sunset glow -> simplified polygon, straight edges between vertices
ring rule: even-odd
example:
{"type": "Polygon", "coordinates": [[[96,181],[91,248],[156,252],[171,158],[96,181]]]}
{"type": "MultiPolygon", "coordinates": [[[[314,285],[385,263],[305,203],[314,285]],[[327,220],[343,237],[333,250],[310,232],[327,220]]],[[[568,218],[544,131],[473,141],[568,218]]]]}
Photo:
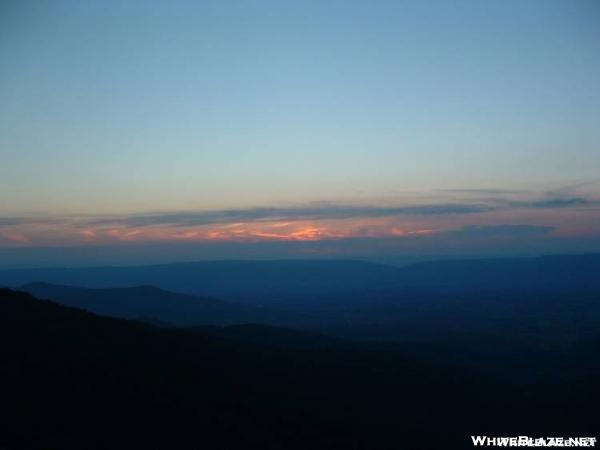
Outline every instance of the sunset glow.
{"type": "Polygon", "coordinates": [[[414,202],[404,205],[374,207],[352,206],[310,206],[229,210],[188,211],[127,215],[54,217],[50,220],[40,216],[13,218],[0,227],[0,244],[7,247],[91,245],[164,242],[185,243],[234,243],[342,241],[350,239],[378,239],[389,238],[422,242],[433,239],[449,243],[459,238],[464,242],[479,242],[484,239],[508,242],[537,237],[560,239],[593,239],[600,235],[598,202],[593,198],[577,202],[575,207],[565,207],[558,201],[554,203],[525,196],[521,199],[512,198],[508,207],[505,201],[497,199],[490,203],[459,203],[450,204],[441,197],[437,203],[420,205],[414,202]]]}
{"type": "Polygon", "coordinates": [[[600,38],[594,2],[383,2],[378,8],[364,2],[251,2],[233,6],[222,2],[91,2],[49,2],[44,6],[10,2],[2,9],[0,77],[0,263],[21,260],[19,255],[49,254],[53,248],[79,247],[87,259],[102,248],[131,250],[160,246],[164,255],[190,244],[190,258],[237,257],[237,250],[261,247],[249,256],[301,256],[315,250],[360,257],[385,253],[480,254],[600,251],[600,96],[600,38]]]}

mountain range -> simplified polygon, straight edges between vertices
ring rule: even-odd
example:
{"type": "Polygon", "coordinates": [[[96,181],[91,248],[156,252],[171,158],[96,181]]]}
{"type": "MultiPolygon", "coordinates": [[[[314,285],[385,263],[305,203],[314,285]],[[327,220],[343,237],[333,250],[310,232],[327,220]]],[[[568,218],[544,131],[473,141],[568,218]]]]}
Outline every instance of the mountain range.
{"type": "Polygon", "coordinates": [[[50,299],[67,306],[76,306],[98,314],[131,319],[139,319],[156,324],[193,327],[247,324],[251,323],[300,329],[356,340],[394,341],[419,340],[456,332],[468,333],[489,332],[522,336],[557,343],[594,332],[600,322],[600,255],[572,255],[532,258],[487,260],[445,261],[418,264],[402,268],[352,261],[223,261],[128,267],[105,267],[69,269],[35,269],[0,271],[0,284],[22,289],[38,297],[50,299]]]}
{"type": "Polygon", "coordinates": [[[600,350],[600,336],[597,332],[554,347],[524,337],[491,333],[458,333],[426,342],[364,343],[337,339],[306,332],[255,325],[191,328],[161,327],[142,322],[98,316],[85,311],[34,298],[30,294],[0,288],[0,395],[5,416],[0,423],[0,449],[190,449],[194,448],[337,449],[451,449],[470,448],[470,435],[593,436],[597,428],[600,369],[596,353],[600,350]]]}

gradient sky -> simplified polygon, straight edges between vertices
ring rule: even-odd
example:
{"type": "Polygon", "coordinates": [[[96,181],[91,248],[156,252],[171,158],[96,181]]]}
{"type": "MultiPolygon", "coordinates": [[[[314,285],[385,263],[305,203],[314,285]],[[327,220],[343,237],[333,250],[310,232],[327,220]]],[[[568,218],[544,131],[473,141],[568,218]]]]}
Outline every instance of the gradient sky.
{"type": "Polygon", "coordinates": [[[600,4],[596,1],[264,1],[9,1],[0,2],[0,248],[126,245],[130,243],[185,242],[335,241],[336,250],[362,248],[377,254],[381,240],[394,240],[398,254],[465,252],[483,248],[492,253],[508,245],[512,250],[563,251],[600,250],[600,4]]]}

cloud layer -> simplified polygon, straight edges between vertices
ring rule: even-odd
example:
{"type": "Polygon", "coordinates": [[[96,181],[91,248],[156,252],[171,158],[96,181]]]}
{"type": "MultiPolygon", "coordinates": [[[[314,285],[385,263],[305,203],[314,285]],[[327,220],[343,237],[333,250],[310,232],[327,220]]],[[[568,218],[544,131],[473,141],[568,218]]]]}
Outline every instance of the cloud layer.
{"type": "Polygon", "coordinates": [[[388,201],[386,205],[321,202],[298,206],[276,207],[257,207],[216,210],[176,211],[111,215],[9,217],[0,218],[0,246],[68,245],[73,244],[107,244],[113,242],[216,241],[241,242],[268,241],[312,241],[357,238],[400,238],[437,235],[455,239],[459,237],[475,239],[525,238],[558,233],[596,232],[590,217],[598,216],[600,203],[595,197],[577,195],[567,190],[539,193],[514,190],[484,189],[448,190],[438,196],[438,201],[418,202],[419,196],[396,202],[388,201]]]}

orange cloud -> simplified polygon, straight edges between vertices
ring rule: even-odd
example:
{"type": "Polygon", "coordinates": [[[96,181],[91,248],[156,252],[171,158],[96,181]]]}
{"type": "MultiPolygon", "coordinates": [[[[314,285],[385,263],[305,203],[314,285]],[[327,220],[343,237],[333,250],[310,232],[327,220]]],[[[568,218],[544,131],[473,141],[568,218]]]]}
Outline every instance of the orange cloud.
{"type": "Polygon", "coordinates": [[[237,242],[280,241],[313,241],[337,239],[356,237],[371,237],[402,236],[416,234],[429,234],[434,233],[438,230],[407,226],[401,228],[392,222],[380,219],[346,220],[331,221],[291,221],[285,222],[275,221],[269,222],[265,221],[242,223],[220,224],[192,227],[159,226],[149,227],[86,228],[78,231],[79,241],[87,243],[107,243],[113,241],[135,242],[140,241],[214,241],[237,242]]]}
{"type": "Polygon", "coordinates": [[[438,229],[425,229],[409,230],[401,229],[394,226],[391,230],[391,235],[395,236],[399,236],[422,235],[430,235],[442,231],[438,229]]]}
{"type": "Polygon", "coordinates": [[[9,232],[5,232],[1,234],[1,237],[5,240],[10,244],[24,245],[29,244],[31,243],[31,239],[24,235],[19,233],[9,232]]]}

